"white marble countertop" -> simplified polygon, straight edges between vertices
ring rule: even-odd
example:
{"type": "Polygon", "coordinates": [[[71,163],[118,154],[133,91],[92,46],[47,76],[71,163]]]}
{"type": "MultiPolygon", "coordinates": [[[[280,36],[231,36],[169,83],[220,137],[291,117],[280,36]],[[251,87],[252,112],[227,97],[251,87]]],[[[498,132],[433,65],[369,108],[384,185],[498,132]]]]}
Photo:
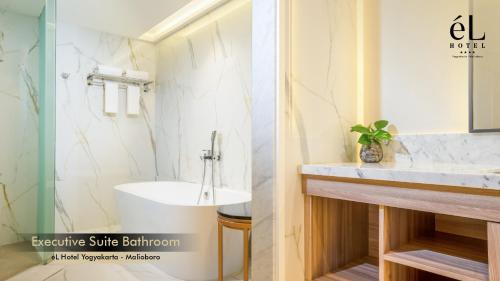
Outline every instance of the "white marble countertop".
{"type": "Polygon", "coordinates": [[[500,166],[465,165],[445,164],[435,164],[431,163],[427,164],[401,163],[389,163],[384,163],[373,164],[355,163],[342,163],[320,164],[302,165],[299,171],[303,174],[310,175],[329,176],[349,178],[381,180],[441,185],[500,190],[500,166]]]}

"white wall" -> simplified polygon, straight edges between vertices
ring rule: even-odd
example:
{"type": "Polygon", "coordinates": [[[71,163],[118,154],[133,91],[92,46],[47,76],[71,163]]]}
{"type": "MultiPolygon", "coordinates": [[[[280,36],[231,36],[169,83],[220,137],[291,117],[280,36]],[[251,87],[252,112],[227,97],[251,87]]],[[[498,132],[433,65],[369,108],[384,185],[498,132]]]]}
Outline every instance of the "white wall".
{"type": "Polygon", "coordinates": [[[468,68],[467,59],[456,59],[451,56],[457,52],[449,48],[451,40],[449,32],[450,26],[458,15],[468,15],[468,0],[428,0],[424,1],[404,0],[379,0],[375,1],[364,1],[364,118],[367,123],[382,119],[386,119],[396,124],[396,132],[406,134],[423,133],[468,132],[468,68]]]}
{"type": "Polygon", "coordinates": [[[58,23],[57,30],[57,56],[56,77],[57,81],[56,122],[56,232],[66,231],[70,232],[94,229],[110,229],[119,222],[113,190],[113,186],[122,183],[137,181],[150,181],[155,179],[157,167],[155,157],[156,143],[154,131],[154,108],[155,96],[154,92],[144,94],[142,99],[141,114],[135,117],[126,116],[125,92],[121,90],[119,94],[120,102],[119,113],[115,116],[110,116],[103,113],[103,88],[95,86],[87,86],[86,77],[96,65],[101,64],[126,69],[143,70],[149,72],[151,78],[156,76],[156,54],[154,45],[147,43],[118,36],[66,24],[58,23]],[[62,79],[61,73],[69,73],[69,79],[62,79]]]}
{"type": "Polygon", "coordinates": [[[38,50],[38,18],[25,16],[3,11],[0,14],[0,55],[3,60],[0,64],[0,128],[1,132],[0,141],[0,245],[8,244],[22,240],[21,233],[33,233],[36,229],[36,201],[38,175],[37,171],[38,159],[38,50]]]}
{"type": "MultiPolygon", "coordinates": [[[[247,1],[234,1],[234,6],[226,7],[195,23],[175,35],[164,40],[158,44],[158,56],[156,118],[158,141],[158,156],[161,179],[201,183],[203,163],[200,157],[202,150],[210,148],[210,135],[212,130],[217,130],[218,134],[216,148],[222,155],[222,160],[216,163],[215,182],[217,186],[250,191],[251,163],[251,146],[250,142],[251,126],[251,2],[247,1]]],[[[206,183],[210,183],[210,165],[207,165],[207,174],[206,183]]]]}

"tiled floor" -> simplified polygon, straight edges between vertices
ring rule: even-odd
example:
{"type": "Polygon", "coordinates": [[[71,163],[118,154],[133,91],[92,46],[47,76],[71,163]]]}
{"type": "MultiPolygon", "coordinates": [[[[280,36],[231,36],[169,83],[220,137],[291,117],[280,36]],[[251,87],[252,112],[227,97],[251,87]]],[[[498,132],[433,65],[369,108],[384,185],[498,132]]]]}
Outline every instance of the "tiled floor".
{"type": "Polygon", "coordinates": [[[0,247],[0,280],[4,280],[20,272],[22,272],[31,267],[40,263],[39,255],[34,251],[29,242],[20,242],[15,244],[5,245],[0,247]]]}
{"type": "MultiPolygon", "coordinates": [[[[8,281],[92,281],[96,280],[103,281],[184,281],[170,276],[161,271],[151,264],[133,264],[129,265],[111,264],[86,264],[60,265],[52,263],[48,265],[41,265],[33,267],[7,280],[8,281]]],[[[238,275],[225,277],[224,281],[238,281],[242,280],[241,274],[236,274],[238,275]]]]}

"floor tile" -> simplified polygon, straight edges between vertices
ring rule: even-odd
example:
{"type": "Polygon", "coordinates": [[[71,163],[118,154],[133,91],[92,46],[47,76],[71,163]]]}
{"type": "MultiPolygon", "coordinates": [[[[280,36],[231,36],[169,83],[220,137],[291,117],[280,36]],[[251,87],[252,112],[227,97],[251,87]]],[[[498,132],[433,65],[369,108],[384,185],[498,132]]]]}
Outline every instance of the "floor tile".
{"type": "Polygon", "coordinates": [[[40,263],[40,259],[38,255],[34,250],[34,249],[29,242],[22,242],[8,245],[0,246],[0,280],[4,280],[28,269],[40,263]]]}
{"type": "MultiPolygon", "coordinates": [[[[152,264],[63,264],[52,263],[48,265],[41,265],[35,266],[7,280],[10,281],[87,281],[91,280],[108,281],[183,281],[183,280],[172,277],[160,270],[152,264]]],[[[243,273],[239,273],[232,276],[228,276],[223,279],[226,281],[239,281],[243,280],[243,273]]]]}

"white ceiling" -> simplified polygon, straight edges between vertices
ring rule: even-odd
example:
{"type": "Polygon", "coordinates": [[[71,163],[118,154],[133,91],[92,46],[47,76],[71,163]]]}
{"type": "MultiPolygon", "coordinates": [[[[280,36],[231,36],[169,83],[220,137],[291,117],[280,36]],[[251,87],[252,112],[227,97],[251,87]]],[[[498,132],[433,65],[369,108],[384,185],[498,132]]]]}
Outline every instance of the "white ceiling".
{"type": "MultiPolygon", "coordinates": [[[[17,13],[25,15],[38,17],[43,9],[46,0],[0,0],[0,11],[8,11],[17,13]]],[[[61,0],[64,1],[66,0],[61,0]]]]}
{"type": "MultiPolygon", "coordinates": [[[[191,0],[57,0],[57,16],[58,22],[69,23],[132,38],[137,38],[157,24],[185,5],[191,0]]],[[[34,1],[32,0],[10,0],[13,1],[34,1]]]]}

